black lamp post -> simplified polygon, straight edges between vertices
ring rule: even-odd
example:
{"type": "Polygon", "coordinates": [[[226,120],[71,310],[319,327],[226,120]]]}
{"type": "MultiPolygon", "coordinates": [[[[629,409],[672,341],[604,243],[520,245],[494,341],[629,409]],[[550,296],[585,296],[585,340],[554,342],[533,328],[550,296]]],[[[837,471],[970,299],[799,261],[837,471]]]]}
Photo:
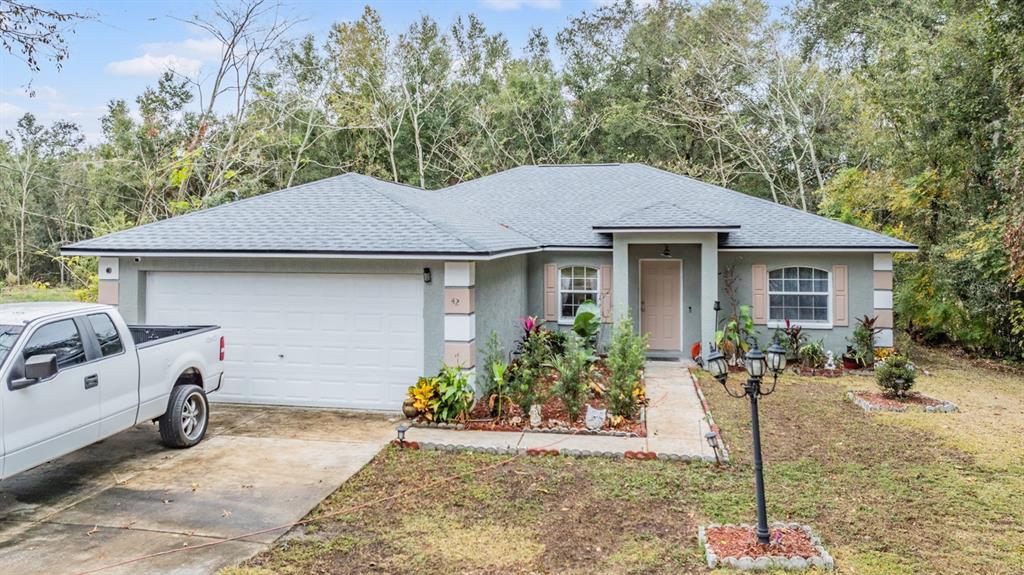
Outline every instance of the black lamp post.
{"type": "Polygon", "coordinates": [[[752,423],[754,469],[758,519],[757,526],[758,543],[769,544],[769,532],[767,523],[758,410],[758,399],[774,392],[779,376],[785,368],[786,364],[785,350],[777,343],[773,343],[767,350],[767,355],[763,354],[755,341],[753,348],[745,355],[745,367],[749,376],[742,392],[736,394],[727,386],[728,365],[724,356],[717,350],[712,351],[707,360],[707,369],[722,386],[729,395],[736,398],[748,397],[750,402],[752,423]],[[762,382],[766,371],[772,375],[773,379],[770,389],[762,389],[762,382]]]}

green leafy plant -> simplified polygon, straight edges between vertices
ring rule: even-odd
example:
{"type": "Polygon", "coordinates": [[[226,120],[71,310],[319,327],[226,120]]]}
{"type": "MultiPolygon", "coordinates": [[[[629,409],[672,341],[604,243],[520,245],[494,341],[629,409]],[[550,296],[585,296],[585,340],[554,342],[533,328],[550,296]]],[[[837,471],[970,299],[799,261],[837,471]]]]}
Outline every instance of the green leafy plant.
{"type": "Polygon", "coordinates": [[[435,377],[420,377],[417,384],[408,388],[408,397],[412,399],[414,406],[423,418],[429,421],[433,421],[435,416],[434,408],[435,410],[438,389],[435,377]]]}
{"type": "Polygon", "coordinates": [[[862,367],[871,365],[874,360],[875,351],[874,338],[880,330],[874,327],[878,317],[871,317],[865,315],[857,320],[857,324],[851,338],[848,338],[852,348],[852,358],[862,367]]]}
{"type": "Polygon", "coordinates": [[[551,332],[540,327],[535,318],[530,317],[523,320],[524,332],[515,351],[515,358],[509,367],[508,373],[511,395],[524,414],[528,413],[531,405],[542,402],[538,380],[555,355],[552,348],[559,349],[565,339],[556,336],[551,332]]]}
{"type": "Polygon", "coordinates": [[[601,326],[600,309],[593,301],[587,300],[580,304],[577,310],[572,329],[575,334],[582,338],[586,346],[595,349],[600,334],[601,326]]]}
{"type": "Polygon", "coordinates": [[[609,386],[606,394],[610,411],[613,415],[630,418],[635,416],[644,396],[640,378],[646,357],[648,335],[639,336],[635,333],[631,319],[627,317],[620,320],[616,326],[606,360],[606,364],[610,371],[609,386]]]}
{"type": "Polygon", "coordinates": [[[826,356],[823,339],[806,344],[799,349],[799,356],[805,367],[817,369],[823,368],[826,362],[826,356]]]}
{"type": "Polygon", "coordinates": [[[470,412],[474,395],[466,374],[457,366],[444,365],[438,375],[432,379],[436,382],[437,392],[433,407],[434,419],[441,422],[448,422],[463,418],[470,412]]]}
{"type": "Polygon", "coordinates": [[[485,345],[482,362],[480,363],[481,369],[480,377],[477,378],[477,387],[481,397],[487,398],[491,396],[494,390],[495,377],[493,371],[493,366],[497,364],[505,365],[506,356],[497,332],[492,330],[485,345]]]}
{"type": "Polygon", "coordinates": [[[801,326],[793,323],[789,319],[785,319],[785,328],[777,328],[772,340],[777,342],[786,350],[788,359],[795,359],[799,357],[799,350],[806,342],[808,337],[801,326]]]}
{"type": "Polygon", "coordinates": [[[731,364],[736,365],[740,363],[751,346],[752,341],[756,338],[755,329],[750,307],[746,305],[740,305],[737,309],[737,313],[725,319],[723,329],[716,331],[715,338],[715,345],[726,357],[731,364]]]}
{"type": "Polygon", "coordinates": [[[552,363],[559,376],[559,380],[554,388],[554,392],[564,405],[571,421],[576,422],[588,395],[588,376],[593,359],[591,351],[581,337],[576,334],[572,334],[567,338],[563,354],[555,357],[552,363]]]}
{"type": "Polygon", "coordinates": [[[916,377],[916,367],[904,355],[894,354],[875,365],[875,376],[877,385],[885,394],[897,397],[905,397],[913,387],[916,377]]]}
{"type": "Polygon", "coordinates": [[[503,362],[498,361],[491,364],[491,371],[492,383],[490,384],[491,392],[488,396],[488,403],[491,413],[500,419],[512,400],[508,389],[509,385],[506,376],[509,366],[503,362]]]}

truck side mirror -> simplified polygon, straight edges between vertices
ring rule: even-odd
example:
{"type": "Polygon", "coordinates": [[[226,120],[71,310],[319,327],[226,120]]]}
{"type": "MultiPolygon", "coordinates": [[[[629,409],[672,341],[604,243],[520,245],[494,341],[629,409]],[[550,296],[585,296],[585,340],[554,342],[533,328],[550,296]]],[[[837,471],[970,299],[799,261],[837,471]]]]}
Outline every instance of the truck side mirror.
{"type": "Polygon", "coordinates": [[[39,381],[38,380],[48,379],[57,373],[57,360],[55,354],[38,354],[30,357],[25,361],[24,372],[26,379],[39,381]]]}

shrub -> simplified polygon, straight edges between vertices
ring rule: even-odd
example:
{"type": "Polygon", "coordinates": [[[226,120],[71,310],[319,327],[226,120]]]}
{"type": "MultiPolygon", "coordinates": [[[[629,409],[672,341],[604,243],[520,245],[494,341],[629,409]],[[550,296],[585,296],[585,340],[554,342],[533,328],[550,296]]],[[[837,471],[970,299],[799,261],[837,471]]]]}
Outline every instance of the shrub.
{"type": "Polygon", "coordinates": [[[492,330],[484,349],[480,375],[477,379],[477,387],[481,396],[486,398],[491,396],[494,390],[495,380],[494,366],[497,364],[504,366],[506,358],[498,334],[492,330]]]}
{"type": "Polygon", "coordinates": [[[874,360],[874,336],[880,331],[874,325],[878,318],[865,315],[857,320],[857,324],[851,338],[849,338],[853,352],[853,357],[860,366],[869,366],[874,360]]]}
{"type": "Polygon", "coordinates": [[[595,349],[600,333],[601,327],[600,308],[592,301],[588,300],[580,304],[575,317],[572,330],[575,334],[582,338],[586,346],[595,349]]]}
{"type": "Polygon", "coordinates": [[[741,364],[746,352],[750,349],[752,341],[756,340],[756,334],[750,306],[740,305],[737,309],[735,314],[723,320],[725,324],[723,328],[715,332],[715,345],[726,357],[730,364],[735,365],[741,364]]]}
{"type": "Polygon", "coordinates": [[[877,385],[885,394],[904,398],[912,388],[916,378],[916,368],[906,357],[899,354],[893,354],[875,366],[875,376],[877,385]]]}
{"type": "Polygon", "coordinates": [[[540,327],[536,318],[528,317],[523,320],[524,333],[517,345],[515,360],[509,366],[508,374],[512,396],[525,415],[528,413],[531,405],[541,402],[538,380],[553,357],[552,348],[562,348],[562,339],[551,332],[540,327]]]}
{"type": "Polygon", "coordinates": [[[466,375],[459,367],[444,365],[437,377],[432,379],[436,382],[437,392],[434,408],[434,416],[437,421],[446,422],[464,418],[469,412],[472,406],[474,395],[466,375]]]}
{"type": "Polygon", "coordinates": [[[824,367],[826,360],[826,354],[824,348],[824,344],[823,339],[807,344],[800,348],[798,352],[801,360],[806,367],[818,369],[824,367]]]}
{"type": "Polygon", "coordinates": [[[417,384],[408,388],[408,396],[413,399],[414,406],[427,421],[447,422],[462,418],[468,414],[472,406],[474,394],[466,376],[459,367],[444,365],[437,376],[419,378],[417,384]]]}
{"type": "Polygon", "coordinates": [[[799,349],[805,345],[808,337],[801,326],[792,323],[787,319],[785,322],[785,328],[777,328],[772,340],[777,342],[786,350],[788,359],[795,359],[798,357],[799,349]]]}
{"type": "Polygon", "coordinates": [[[588,378],[590,365],[593,359],[592,354],[581,337],[571,334],[566,341],[564,353],[554,358],[553,366],[559,375],[559,380],[554,388],[554,392],[565,406],[571,421],[576,422],[588,395],[588,378]]]}
{"type": "Polygon", "coordinates": [[[632,321],[628,318],[623,318],[616,326],[606,361],[610,374],[609,388],[607,393],[609,409],[613,415],[631,418],[635,416],[643,396],[643,390],[640,381],[640,373],[646,359],[647,335],[639,336],[634,331],[632,321]]]}

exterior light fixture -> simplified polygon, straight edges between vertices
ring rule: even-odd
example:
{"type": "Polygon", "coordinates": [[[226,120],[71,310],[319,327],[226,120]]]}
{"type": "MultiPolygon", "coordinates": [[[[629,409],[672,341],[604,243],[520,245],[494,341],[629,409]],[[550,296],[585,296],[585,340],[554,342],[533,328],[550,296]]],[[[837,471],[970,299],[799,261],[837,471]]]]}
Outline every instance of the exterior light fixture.
{"type": "Polygon", "coordinates": [[[668,244],[665,244],[661,254],[662,257],[668,258],[672,255],[669,247],[668,244]]]}
{"type": "Polygon", "coordinates": [[[708,444],[711,448],[715,456],[716,464],[721,464],[719,457],[718,452],[719,443],[718,438],[718,434],[713,431],[710,431],[705,434],[705,438],[708,444]]]}
{"type": "MultiPolygon", "coordinates": [[[[759,423],[758,400],[774,392],[779,376],[786,367],[785,351],[777,342],[768,348],[766,357],[755,341],[752,349],[746,353],[744,360],[748,378],[741,391],[732,391],[727,384],[728,374],[728,365],[724,356],[714,349],[707,359],[707,370],[723,387],[728,395],[735,398],[748,397],[750,405],[752,429],[755,484],[757,507],[757,539],[760,544],[769,544],[769,532],[767,524],[760,429],[759,423]],[[762,387],[762,381],[767,371],[773,378],[770,388],[762,387]]],[[[706,437],[710,444],[712,438],[706,437]]],[[[716,302],[716,312],[719,307],[716,302]]]]}
{"type": "Polygon", "coordinates": [[[405,434],[409,428],[407,424],[403,422],[396,428],[397,435],[397,439],[401,448],[404,449],[405,445],[405,434]]]}
{"type": "Polygon", "coordinates": [[[423,267],[423,279],[425,283],[430,284],[432,281],[432,275],[431,268],[427,267],[423,267]]]}

